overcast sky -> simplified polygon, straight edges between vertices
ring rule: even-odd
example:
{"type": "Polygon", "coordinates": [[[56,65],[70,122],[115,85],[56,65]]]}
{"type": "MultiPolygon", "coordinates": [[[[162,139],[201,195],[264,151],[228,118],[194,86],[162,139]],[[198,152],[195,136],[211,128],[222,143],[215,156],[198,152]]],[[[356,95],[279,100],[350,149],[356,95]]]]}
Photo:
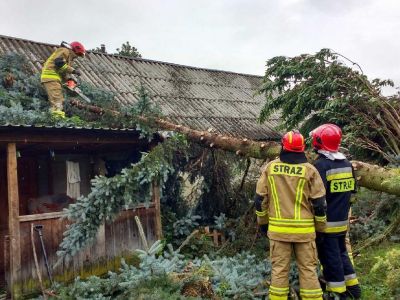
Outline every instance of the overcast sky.
{"type": "Polygon", "coordinates": [[[369,77],[391,78],[395,80],[396,85],[400,85],[400,0],[394,0],[195,0],[115,0],[111,1],[87,0],[52,1],[48,0],[1,0],[0,5],[0,34],[24,38],[41,42],[58,43],[62,40],[70,41],[79,40],[89,49],[105,43],[108,51],[112,52],[124,42],[129,41],[147,58],[187,65],[262,75],[265,69],[265,60],[278,55],[292,56],[303,53],[314,53],[324,47],[331,48],[359,63],[369,77]]]}

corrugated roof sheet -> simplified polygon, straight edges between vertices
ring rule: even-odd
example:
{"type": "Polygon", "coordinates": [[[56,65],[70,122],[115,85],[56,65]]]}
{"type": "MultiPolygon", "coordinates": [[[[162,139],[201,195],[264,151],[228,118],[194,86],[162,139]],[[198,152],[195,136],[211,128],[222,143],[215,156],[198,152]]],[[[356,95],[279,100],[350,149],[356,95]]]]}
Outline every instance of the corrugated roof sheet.
{"type": "Polygon", "coordinates": [[[51,129],[55,129],[59,128],[75,130],[95,130],[108,131],[129,132],[136,132],[136,130],[131,128],[113,128],[101,126],[95,126],[91,125],[81,126],[67,125],[69,126],[63,125],[53,125],[55,126],[47,125],[38,125],[18,124],[7,123],[3,124],[0,124],[0,129],[24,128],[30,128],[51,129]]]}
{"type": "MultiPolygon", "coordinates": [[[[256,120],[264,101],[264,96],[255,94],[263,77],[251,75],[185,66],[169,63],[94,52],[89,52],[85,59],[76,59],[75,64],[82,72],[81,79],[97,87],[108,89],[116,94],[116,98],[122,105],[129,105],[137,102],[136,88],[141,82],[152,95],[152,100],[160,106],[164,115],[174,122],[196,129],[205,130],[212,128],[223,134],[254,139],[277,139],[280,135],[274,128],[278,123],[277,116],[264,124],[258,124],[256,120]]],[[[0,54],[11,52],[17,52],[27,57],[33,70],[39,73],[43,63],[57,46],[53,45],[4,36],[0,36],[0,54]]]]}

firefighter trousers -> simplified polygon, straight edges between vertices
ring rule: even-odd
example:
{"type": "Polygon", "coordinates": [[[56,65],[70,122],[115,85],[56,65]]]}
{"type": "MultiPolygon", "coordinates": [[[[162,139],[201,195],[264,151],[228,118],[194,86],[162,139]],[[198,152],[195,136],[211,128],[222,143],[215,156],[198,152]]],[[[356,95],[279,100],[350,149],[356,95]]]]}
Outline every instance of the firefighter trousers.
{"type": "Polygon", "coordinates": [[[346,248],[346,235],[340,235],[322,234],[322,238],[319,236],[317,246],[319,259],[322,265],[324,278],[326,282],[326,291],[335,292],[341,294],[346,292],[352,294],[357,300],[361,295],[361,291],[357,277],[355,273],[354,268],[346,248]]]}
{"type": "Polygon", "coordinates": [[[322,290],[319,283],[317,275],[317,254],[315,241],[305,242],[286,242],[274,240],[270,240],[270,252],[272,267],[272,274],[271,283],[269,291],[269,300],[287,300],[289,291],[289,277],[290,265],[292,254],[294,254],[299,273],[300,285],[300,295],[302,300],[322,300],[322,290]]]}
{"type": "Polygon", "coordinates": [[[50,104],[50,110],[53,111],[63,111],[64,97],[61,84],[59,81],[50,81],[48,82],[44,82],[42,83],[47,93],[50,104]]]}

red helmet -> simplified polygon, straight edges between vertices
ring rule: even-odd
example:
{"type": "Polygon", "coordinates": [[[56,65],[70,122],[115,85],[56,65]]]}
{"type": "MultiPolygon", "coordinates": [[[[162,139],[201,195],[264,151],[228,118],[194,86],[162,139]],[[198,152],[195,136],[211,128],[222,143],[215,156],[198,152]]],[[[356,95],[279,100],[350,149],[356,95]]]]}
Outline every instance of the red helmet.
{"type": "Polygon", "coordinates": [[[337,125],[331,124],[323,124],[310,132],[312,139],[312,145],[315,149],[320,150],[324,150],[332,152],[337,152],[341,143],[342,133],[341,129],[337,125]]]}
{"type": "Polygon", "coordinates": [[[305,144],[303,135],[298,131],[297,130],[293,130],[293,131],[288,132],[283,136],[282,141],[282,145],[284,150],[291,152],[303,152],[305,149],[305,144]]]}
{"type": "Polygon", "coordinates": [[[84,47],[80,42],[75,41],[70,43],[71,48],[74,53],[79,56],[84,56],[86,53],[86,51],[84,47]]]}

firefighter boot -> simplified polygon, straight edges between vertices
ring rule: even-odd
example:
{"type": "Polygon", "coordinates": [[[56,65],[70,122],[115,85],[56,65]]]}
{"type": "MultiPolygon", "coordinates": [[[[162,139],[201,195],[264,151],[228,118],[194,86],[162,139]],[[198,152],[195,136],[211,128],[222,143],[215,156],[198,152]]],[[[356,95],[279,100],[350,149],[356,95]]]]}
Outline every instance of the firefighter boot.
{"type": "Polygon", "coordinates": [[[361,289],[359,284],[351,286],[347,286],[347,289],[346,294],[349,295],[349,299],[361,299],[361,289]]]}
{"type": "Polygon", "coordinates": [[[347,293],[337,293],[331,292],[327,295],[326,300],[344,300],[351,299],[353,298],[348,298],[346,294],[347,293]]]}
{"type": "Polygon", "coordinates": [[[65,114],[66,113],[60,110],[54,110],[52,111],[51,112],[52,118],[54,118],[56,120],[61,120],[66,118],[65,114]]]}

